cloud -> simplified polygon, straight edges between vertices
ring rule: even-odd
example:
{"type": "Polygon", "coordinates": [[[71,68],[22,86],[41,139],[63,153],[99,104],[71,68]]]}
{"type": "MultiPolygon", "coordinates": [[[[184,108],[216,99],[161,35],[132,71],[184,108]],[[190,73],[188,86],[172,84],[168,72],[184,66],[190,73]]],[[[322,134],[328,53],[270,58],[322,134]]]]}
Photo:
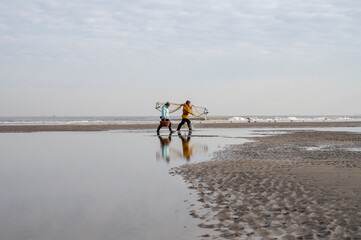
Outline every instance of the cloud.
{"type": "Polygon", "coordinates": [[[361,52],[361,2],[357,0],[311,0],[307,1],[291,0],[206,0],[183,1],[179,0],[136,0],[132,1],[94,0],[63,0],[20,0],[0,1],[0,87],[5,88],[45,88],[68,89],[72,88],[105,89],[125,89],[136,86],[143,87],[169,85],[171,90],[185,85],[212,85],[216,89],[225,84],[237,82],[244,84],[254,81],[261,87],[270,82],[269,86],[282,86],[278,82],[297,81],[306,82],[319,81],[325,84],[338,81],[340,86],[345,81],[354,82],[359,81],[361,74],[359,67],[361,52]]]}
{"type": "Polygon", "coordinates": [[[5,35],[12,35],[28,41],[36,37],[42,36],[45,45],[48,38],[56,37],[60,43],[69,39],[93,39],[105,42],[109,41],[109,48],[120,45],[129,50],[136,51],[172,52],[180,54],[194,53],[199,54],[211,54],[216,51],[220,54],[241,54],[250,47],[255,50],[254,54],[299,52],[310,53],[320,48],[331,48],[342,43],[355,45],[354,40],[360,37],[360,10],[354,7],[358,1],[347,1],[341,5],[336,2],[314,0],[305,2],[276,0],[264,1],[188,1],[124,1],[120,2],[100,1],[39,1],[13,1],[1,4],[1,32],[5,35]],[[243,45],[247,48],[239,48],[243,45]]]}

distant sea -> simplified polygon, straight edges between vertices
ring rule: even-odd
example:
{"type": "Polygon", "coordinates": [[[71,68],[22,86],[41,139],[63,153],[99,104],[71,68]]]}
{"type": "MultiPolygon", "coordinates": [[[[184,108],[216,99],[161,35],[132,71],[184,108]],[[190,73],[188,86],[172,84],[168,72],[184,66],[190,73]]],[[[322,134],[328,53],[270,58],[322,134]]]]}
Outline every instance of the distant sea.
{"type": "MultiPolygon", "coordinates": [[[[93,125],[97,124],[101,125],[106,124],[146,124],[157,123],[159,120],[159,116],[34,116],[14,117],[6,116],[4,117],[0,117],[0,125],[93,125]]],[[[347,115],[339,116],[325,116],[323,115],[301,116],[247,116],[237,115],[239,116],[207,116],[204,118],[195,118],[193,122],[218,122],[222,123],[229,122],[302,122],[313,122],[336,121],[340,122],[343,121],[361,121],[361,115],[345,116],[347,115]]],[[[180,120],[180,117],[171,117],[171,120],[175,121],[180,120]]]]}

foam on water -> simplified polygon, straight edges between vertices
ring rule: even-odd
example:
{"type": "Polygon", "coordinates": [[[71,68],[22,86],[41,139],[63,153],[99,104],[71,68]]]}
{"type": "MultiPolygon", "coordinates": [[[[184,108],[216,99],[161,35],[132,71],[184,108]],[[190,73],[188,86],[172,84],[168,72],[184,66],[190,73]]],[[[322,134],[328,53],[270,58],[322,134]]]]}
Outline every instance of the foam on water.
{"type": "Polygon", "coordinates": [[[320,122],[333,121],[337,122],[346,121],[361,121],[361,116],[236,116],[229,118],[228,121],[235,122],[320,122]]]}
{"type": "MultiPolygon", "coordinates": [[[[27,116],[23,117],[0,117],[0,125],[95,125],[118,124],[124,125],[129,124],[157,124],[159,121],[159,116],[37,116],[39,117],[33,116],[32,117],[27,116]]],[[[209,122],[214,123],[246,122],[328,122],[332,121],[336,122],[347,121],[361,121],[361,116],[207,116],[203,119],[198,118],[191,120],[195,123],[209,122]]],[[[175,122],[180,121],[180,116],[173,115],[170,119],[175,122]]]]}
{"type": "Polygon", "coordinates": [[[355,148],[357,147],[353,148],[345,148],[345,150],[353,152],[361,152],[361,148],[355,148]]]}
{"type": "Polygon", "coordinates": [[[0,125],[95,125],[118,124],[135,124],[158,123],[158,117],[139,117],[135,116],[131,117],[101,116],[40,116],[38,117],[0,117],[0,125]]]}

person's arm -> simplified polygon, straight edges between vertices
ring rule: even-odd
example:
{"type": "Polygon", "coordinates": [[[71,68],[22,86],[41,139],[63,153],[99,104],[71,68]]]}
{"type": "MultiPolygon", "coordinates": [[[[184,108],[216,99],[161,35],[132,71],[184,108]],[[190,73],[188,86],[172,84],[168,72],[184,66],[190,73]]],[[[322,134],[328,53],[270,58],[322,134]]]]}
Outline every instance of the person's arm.
{"type": "Polygon", "coordinates": [[[186,111],[189,113],[187,114],[191,114],[193,115],[195,114],[191,111],[189,106],[187,106],[186,111]]]}

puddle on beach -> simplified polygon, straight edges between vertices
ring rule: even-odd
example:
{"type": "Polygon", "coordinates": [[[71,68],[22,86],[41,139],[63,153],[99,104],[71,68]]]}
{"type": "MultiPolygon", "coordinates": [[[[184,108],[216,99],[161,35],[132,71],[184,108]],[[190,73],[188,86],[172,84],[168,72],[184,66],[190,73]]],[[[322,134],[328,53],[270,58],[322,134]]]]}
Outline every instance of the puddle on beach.
{"type": "Polygon", "coordinates": [[[198,228],[200,221],[189,215],[189,202],[197,202],[197,195],[195,191],[188,189],[181,177],[170,175],[168,170],[172,167],[211,159],[212,153],[229,144],[238,144],[247,141],[241,137],[251,136],[250,130],[214,129],[201,129],[190,134],[186,131],[179,134],[175,133],[170,137],[165,129],[159,137],[152,131],[67,132],[19,133],[0,134],[0,230],[2,239],[53,239],[193,239],[204,234],[211,233],[211,230],[198,228]]]}
{"type": "MultiPolygon", "coordinates": [[[[190,203],[197,204],[197,192],[187,188],[186,184],[180,176],[172,176],[168,173],[170,168],[184,164],[210,160],[214,152],[229,144],[239,144],[247,141],[244,137],[259,136],[260,132],[255,133],[250,129],[200,129],[192,132],[184,131],[179,135],[175,133],[169,136],[168,131],[163,128],[159,137],[154,131],[65,132],[19,133],[0,134],[0,230],[2,239],[54,240],[79,239],[193,239],[204,234],[213,234],[212,230],[199,228],[200,220],[189,215],[190,203]]],[[[273,134],[265,129],[265,134],[273,134]]]]}
{"type": "Polygon", "coordinates": [[[361,148],[345,148],[345,150],[353,152],[361,152],[361,148]]]}
{"type": "MultiPolygon", "coordinates": [[[[209,160],[212,158],[212,154],[230,144],[240,144],[249,141],[244,138],[255,136],[255,133],[249,130],[239,130],[233,131],[229,129],[201,129],[196,131],[186,131],[176,132],[171,134],[167,131],[161,132],[161,134],[156,135],[159,140],[159,148],[156,152],[156,159],[160,161],[165,161],[171,167],[178,166],[187,163],[194,163],[209,160]]],[[[154,137],[155,135],[150,134],[149,137],[154,137]]]]}

